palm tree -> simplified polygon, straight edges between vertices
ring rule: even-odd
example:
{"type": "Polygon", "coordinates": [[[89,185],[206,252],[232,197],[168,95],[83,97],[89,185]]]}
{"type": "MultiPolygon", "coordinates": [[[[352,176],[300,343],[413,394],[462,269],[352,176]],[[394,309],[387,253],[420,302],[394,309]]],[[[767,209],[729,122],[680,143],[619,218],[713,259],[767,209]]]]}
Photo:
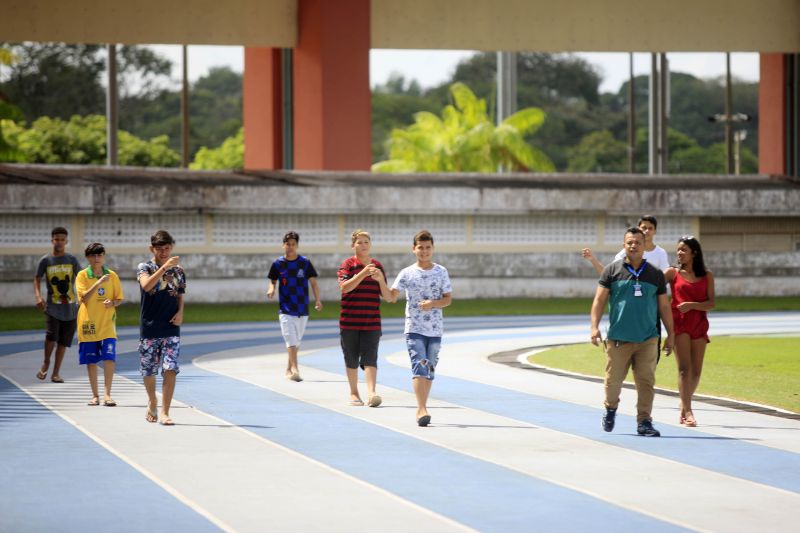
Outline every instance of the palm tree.
{"type": "Polygon", "coordinates": [[[546,114],[541,109],[533,107],[522,109],[495,126],[486,112],[486,101],[478,98],[464,83],[456,82],[449,87],[455,105],[448,105],[442,110],[441,117],[429,112],[419,112],[414,115],[415,122],[406,128],[393,130],[388,141],[390,159],[376,163],[372,167],[373,172],[398,173],[423,172],[471,172],[492,173],[498,170],[551,172],[555,170],[552,161],[542,152],[525,141],[525,135],[534,133],[545,122],[546,114]]]}

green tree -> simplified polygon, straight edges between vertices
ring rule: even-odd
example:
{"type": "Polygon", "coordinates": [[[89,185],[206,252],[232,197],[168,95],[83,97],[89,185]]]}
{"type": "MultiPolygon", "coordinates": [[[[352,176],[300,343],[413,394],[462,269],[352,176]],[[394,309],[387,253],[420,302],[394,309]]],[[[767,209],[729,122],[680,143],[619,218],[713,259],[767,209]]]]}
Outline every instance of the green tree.
{"type": "Polygon", "coordinates": [[[390,159],[373,165],[372,170],[378,172],[494,172],[501,166],[510,170],[528,170],[548,172],[554,170],[553,164],[545,154],[525,141],[524,134],[535,132],[544,123],[546,115],[541,109],[535,108],[522,109],[495,127],[486,110],[486,100],[478,98],[465,84],[456,82],[449,87],[454,102],[444,107],[440,117],[430,112],[415,113],[415,123],[405,129],[396,129],[392,131],[389,143],[390,159]]]}
{"type": "MultiPolygon", "coordinates": [[[[5,161],[46,164],[76,164],[97,165],[106,163],[106,117],[99,115],[91,115],[84,117],[74,115],[68,122],[58,118],[42,117],[37,119],[28,130],[23,126],[7,120],[2,122],[9,143],[19,156],[5,161]]],[[[129,166],[150,166],[171,167],[180,165],[180,158],[177,153],[169,149],[166,136],[161,136],[145,141],[121,130],[118,137],[119,147],[119,164],[129,166]]]]}
{"type": "MultiPolygon", "coordinates": [[[[235,136],[242,125],[242,75],[226,67],[211,68],[209,73],[192,84],[189,91],[189,143],[190,155],[195,154],[202,146],[211,147],[219,146],[229,137],[235,136]]],[[[162,89],[152,94],[134,95],[120,101],[120,127],[142,138],[147,138],[163,134],[168,135],[172,149],[179,151],[181,139],[180,93],[169,89],[162,89]]]]}
{"type": "MultiPolygon", "coordinates": [[[[670,108],[669,126],[695,139],[700,146],[705,147],[724,141],[724,128],[722,123],[713,123],[708,121],[708,116],[724,113],[725,85],[724,78],[700,79],[688,74],[673,71],[670,75],[670,108]]],[[[734,79],[732,88],[734,112],[745,113],[751,117],[750,121],[736,124],[736,129],[748,130],[747,145],[757,149],[758,141],[758,83],[746,82],[734,79]]],[[[637,124],[645,126],[648,122],[648,75],[635,77],[636,99],[636,116],[637,124]]],[[[618,104],[617,108],[627,114],[628,100],[628,82],[624,82],[614,99],[618,104]]],[[[621,140],[622,135],[615,132],[621,140]]]]}
{"type": "Polygon", "coordinates": [[[402,75],[392,74],[385,85],[379,85],[373,88],[372,95],[372,157],[373,163],[382,160],[389,158],[388,147],[386,142],[392,130],[404,127],[414,121],[414,114],[421,111],[435,112],[442,108],[442,104],[425,95],[416,80],[407,81],[402,75]]]}
{"type": "Polygon", "coordinates": [[[244,157],[244,139],[243,128],[240,128],[236,135],[225,140],[219,148],[211,149],[202,146],[197,153],[194,160],[190,165],[190,169],[199,170],[228,169],[239,169],[243,167],[244,157]]]}
{"type": "MultiPolygon", "coordinates": [[[[106,48],[98,45],[74,45],[62,43],[0,43],[13,54],[16,61],[0,70],[0,92],[4,93],[9,101],[21,109],[26,120],[30,122],[42,116],[66,119],[74,115],[104,114],[106,100],[103,76],[106,70],[106,48]]],[[[136,46],[123,46],[118,48],[118,66],[120,94],[124,97],[133,94],[152,94],[157,85],[168,79],[172,65],[170,61],[159,56],[148,49],[136,46]]]]}
{"type": "MultiPolygon", "coordinates": [[[[582,59],[569,54],[521,53],[517,55],[518,88],[518,107],[523,108],[532,106],[541,108],[547,114],[547,120],[536,134],[535,144],[549,156],[559,171],[567,168],[567,148],[577,144],[584,135],[596,130],[609,129],[616,135],[624,136],[626,119],[623,111],[608,110],[599,93],[600,76],[592,66],[582,59]]],[[[410,90],[400,90],[402,85],[386,83],[395,90],[387,90],[386,86],[380,88],[380,97],[373,96],[373,158],[385,153],[383,141],[391,129],[410,122],[414,111],[437,111],[450,102],[449,85],[454,82],[461,82],[473,89],[478,98],[486,99],[488,116],[494,117],[496,104],[496,55],[492,53],[479,53],[459,63],[451,80],[442,85],[422,92],[421,96],[413,96],[410,90]],[[402,108],[402,113],[395,113],[391,110],[403,98],[410,106],[402,108]],[[393,118],[390,124],[387,115],[393,118]]],[[[529,133],[525,139],[534,141],[529,133]]]]}
{"type": "Polygon", "coordinates": [[[611,132],[607,130],[601,130],[585,135],[578,145],[568,150],[569,162],[567,170],[571,172],[601,172],[610,173],[627,171],[628,148],[626,143],[616,140],[611,132]]]}
{"type": "MultiPolygon", "coordinates": [[[[14,149],[6,140],[3,133],[2,120],[8,120],[13,121],[22,120],[23,116],[21,110],[16,106],[10,103],[9,99],[5,94],[0,91],[0,160],[5,159],[10,159],[18,156],[14,149]]],[[[12,65],[16,59],[14,55],[8,47],[0,46],[0,67],[12,65]]]]}

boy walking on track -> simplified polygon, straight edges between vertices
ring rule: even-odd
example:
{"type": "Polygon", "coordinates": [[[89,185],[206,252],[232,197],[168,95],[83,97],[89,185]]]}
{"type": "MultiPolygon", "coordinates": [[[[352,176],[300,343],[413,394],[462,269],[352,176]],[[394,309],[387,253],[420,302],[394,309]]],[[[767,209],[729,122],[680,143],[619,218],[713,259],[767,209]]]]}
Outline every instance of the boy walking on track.
{"type": "Polygon", "coordinates": [[[124,296],[118,275],[113,271],[105,267],[105,247],[99,243],[93,243],[86,247],[85,253],[89,266],[78,273],[76,284],[77,294],[81,303],[78,313],[79,364],[86,366],[92,392],[92,397],[88,405],[94,406],[99,405],[97,366],[102,360],[104,375],[104,396],[103,405],[110,407],[117,406],[111,395],[111,388],[115,369],[117,336],[116,327],[116,309],[123,301],[124,296]]]}
{"type": "Polygon", "coordinates": [[[163,425],[175,425],[169,415],[169,410],[176,385],[176,377],[179,372],[180,336],[180,326],[183,321],[184,299],[186,280],[184,271],[179,265],[179,257],[171,255],[175,241],[167,231],[159,230],[151,236],[150,252],[154,255],[150,260],[139,264],[137,268],[137,278],[140,284],[141,300],[140,339],[139,349],[140,355],[140,369],[148,397],[148,407],[146,417],[147,422],[159,422],[163,425]],[[157,411],[156,378],[160,368],[162,376],[162,407],[160,415],[157,411]]]}
{"type": "Polygon", "coordinates": [[[417,425],[424,427],[430,423],[431,417],[427,409],[427,401],[432,385],[443,333],[443,319],[442,308],[447,307],[452,301],[452,288],[447,269],[432,261],[434,240],[430,232],[423,230],[414,235],[412,251],[417,259],[416,263],[403,269],[398,275],[391,288],[392,295],[395,300],[403,289],[406,295],[405,326],[404,330],[411,364],[413,386],[418,406],[416,414],[417,425]]]}
{"type": "Polygon", "coordinates": [[[270,300],[274,297],[275,289],[279,283],[279,320],[282,334],[286,343],[288,354],[286,373],[287,378],[296,382],[302,381],[298,366],[298,350],[307,324],[309,312],[309,283],[314,294],[316,311],[320,311],[322,308],[317,281],[318,274],[308,258],[298,254],[299,234],[291,230],[283,238],[284,255],[276,260],[271,266],[268,276],[270,281],[267,296],[270,300]]]}
{"type": "Polygon", "coordinates": [[[378,348],[381,335],[381,325],[380,304],[381,298],[391,302],[392,294],[387,284],[385,272],[381,263],[370,256],[371,240],[369,233],[363,230],[357,230],[352,233],[351,246],[355,255],[345,260],[339,268],[337,275],[341,292],[340,339],[346,366],[346,370],[350,391],[350,405],[357,406],[365,405],[358,392],[358,367],[362,368],[365,374],[368,392],[368,406],[377,408],[383,401],[376,391],[378,348]]]}
{"type": "Polygon", "coordinates": [[[74,256],[65,252],[68,241],[68,232],[66,228],[56,227],[51,232],[52,253],[41,257],[34,280],[34,291],[37,309],[45,313],[46,319],[46,335],[44,347],[44,359],[39,372],[35,375],[40,380],[46,379],[52,353],[55,347],[55,360],[50,380],[55,383],[64,383],[59,373],[66,349],[71,346],[76,330],[77,300],[74,288],[76,277],[81,267],[74,256]],[[47,301],[42,298],[40,286],[44,278],[47,288],[47,301]]]}

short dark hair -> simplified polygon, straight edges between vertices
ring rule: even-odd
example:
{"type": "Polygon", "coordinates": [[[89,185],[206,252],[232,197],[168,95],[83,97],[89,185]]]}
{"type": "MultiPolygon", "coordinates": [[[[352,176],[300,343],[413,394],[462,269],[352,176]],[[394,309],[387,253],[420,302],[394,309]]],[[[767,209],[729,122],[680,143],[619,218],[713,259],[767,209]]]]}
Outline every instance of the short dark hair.
{"type": "Polygon", "coordinates": [[[627,228],[624,234],[625,235],[629,234],[634,234],[643,235],[643,234],[642,230],[635,226],[630,226],[632,227],[627,228]]]}
{"type": "Polygon", "coordinates": [[[421,230],[414,236],[413,241],[413,245],[416,246],[419,242],[424,241],[430,241],[433,246],[434,240],[432,234],[427,230],[421,230]]]}
{"type": "Polygon", "coordinates": [[[657,230],[657,228],[658,223],[656,218],[652,215],[642,215],[637,223],[637,226],[641,224],[643,222],[648,222],[652,224],[657,230]]]}
{"type": "Polygon", "coordinates": [[[287,243],[289,239],[294,239],[298,244],[300,239],[298,233],[294,231],[289,231],[284,235],[282,243],[287,243]]]}
{"type": "Polygon", "coordinates": [[[151,246],[164,245],[174,245],[175,242],[172,236],[165,230],[157,230],[151,237],[151,246]]]}
{"type": "Polygon", "coordinates": [[[51,238],[52,238],[59,234],[68,235],[68,231],[66,228],[62,227],[56,227],[52,229],[51,234],[51,238]]]}
{"type": "Polygon", "coordinates": [[[85,256],[87,257],[91,255],[100,255],[106,253],[103,244],[99,243],[92,243],[87,246],[85,250],[85,256]]]}

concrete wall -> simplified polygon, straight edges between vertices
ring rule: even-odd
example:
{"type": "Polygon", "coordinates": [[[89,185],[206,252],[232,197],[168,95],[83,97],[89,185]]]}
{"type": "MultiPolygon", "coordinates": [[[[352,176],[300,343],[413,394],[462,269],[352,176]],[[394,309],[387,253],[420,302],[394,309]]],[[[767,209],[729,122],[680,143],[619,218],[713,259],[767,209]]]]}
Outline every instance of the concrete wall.
{"type": "Polygon", "coordinates": [[[309,256],[318,270],[324,299],[337,299],[335,269],[350,253],[349,232],[362,226],[373,233],[373,255],[384,264],[391,280],[401,268],[413,262],[410,237],[419,229],[430,228],[436,238],[436,260],[449,268],[458,298],[588,296],[594,293],[597,276],[578,251],[590,245],[601,260],[609,261],[620,248],[624,229],[646,211],[660,218],[657,241],[671,253],[677,236],[691,232],[706,244],[707,265],[716,273],[719,295],[800,295],[800,184],[791,180],[755,176],[745,177],[549,176],[513,175],[491,176],[376,176],[366,173],[218,173],[157,170],[0,165],[0,306],[29,305],[33,302],[31,283],[39,257],[49,249],[49,228],[61,224],[70,228],[70,251],[83,260],[81,251],[87,242],[102,241],[109,251],[109,266],[120,274],[129,300],[139,300],[133,272],[137,263],[148,257],[149,234],[163,226],[173,233],[189,279],[189,301],[260,301],[266,289],[266,275],[271,261],[281,253],[280,238],[289,228],[301,232],[301,252],[309,256]]]}

